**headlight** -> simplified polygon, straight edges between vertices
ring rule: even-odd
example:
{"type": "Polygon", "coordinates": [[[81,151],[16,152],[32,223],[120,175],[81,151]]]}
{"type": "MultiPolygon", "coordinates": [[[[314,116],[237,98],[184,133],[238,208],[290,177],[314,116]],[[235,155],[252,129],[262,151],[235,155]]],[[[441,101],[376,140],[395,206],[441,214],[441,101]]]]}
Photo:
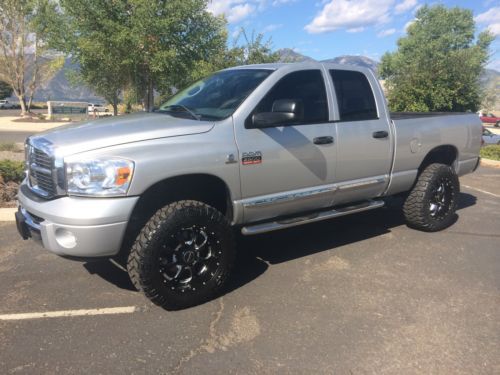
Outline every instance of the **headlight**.
{"type": "Polygon", "coordinates": [[[71,195],[117,196],[126,195],[128,189],[132,178],[134,167],[134,162],[123,159],[99,159],[66,161],[67,193],[71,195]]]}

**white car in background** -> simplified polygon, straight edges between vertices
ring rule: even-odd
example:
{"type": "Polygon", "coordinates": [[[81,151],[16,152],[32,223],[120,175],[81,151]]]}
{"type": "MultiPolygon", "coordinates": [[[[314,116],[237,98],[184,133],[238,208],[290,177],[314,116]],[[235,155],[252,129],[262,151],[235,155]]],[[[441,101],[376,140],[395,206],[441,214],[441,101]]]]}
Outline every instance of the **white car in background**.
{"type": "Polygon", "coordinates": [[[109,112],[109,109],[104,106],[103,104],[99,104],[89,103],[88,106],[88,114],[95,114],[93,113],[100,114],[109,112]]]}
{"type": "Polygon", "coordinates": [[[482,138],[484,142],[484,145],[489,145],[493,144],[500,145],[500,135],[498,134],[496,134],[487,129],[483,128],[483,131],[482,138]]]}
{"type": "Polygon", "coordinates": [[[0,100],[0,109],[10,109],[14,108],[14,104],[11,103],[7,100],[0,100]]]}

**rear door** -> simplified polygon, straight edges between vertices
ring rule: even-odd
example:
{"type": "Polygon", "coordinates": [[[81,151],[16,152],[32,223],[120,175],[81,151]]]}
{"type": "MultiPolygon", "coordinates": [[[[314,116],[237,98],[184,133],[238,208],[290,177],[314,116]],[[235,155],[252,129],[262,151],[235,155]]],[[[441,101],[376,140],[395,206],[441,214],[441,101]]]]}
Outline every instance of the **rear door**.
{"type": "MultiPolygon", "coordinates": [[[[337,152],[336,175],[335,181],[338,187],[335,197],[335,204],[367,199],[382,194],[388,185],[392,158],[391,140],[392,136],[384,104],[376,101],[373,88],[379,88],[372,75],[366,75],[363,71],[335,69],[329,69],[329,73],[334,89],[338,110],[336,122],[337,140],[337,152]]],[[[380,99],[384,98],[379,94],[380,99]]]]}

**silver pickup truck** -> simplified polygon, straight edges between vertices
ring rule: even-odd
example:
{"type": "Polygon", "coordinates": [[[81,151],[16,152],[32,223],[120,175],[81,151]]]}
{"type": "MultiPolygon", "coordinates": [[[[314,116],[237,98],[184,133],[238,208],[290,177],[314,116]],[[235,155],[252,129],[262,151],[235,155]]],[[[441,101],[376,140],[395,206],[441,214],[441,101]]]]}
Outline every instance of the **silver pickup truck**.
{"type": "Polygon", "coordinates": [[[382,207],[386,196],[403,195],[406,199],[403,208],[408,225],[422,231],[438,231],[453,223],[459,192],[459,176],[472,172],[478,167],[482,125],[476,114],[439,114],[389,113],[382,90],[373,72],[364,68],[318,63],[242,66],[221,71],[180,91],[153,113],[130,115],[62,127],[28,138],[26,144],[27,176],[19,191],[19,210],[16,215],[19,232],[24,239],[35,238],[49,251],[71,258],[118,257],[125,259],[131,280],[151,301],[168,309],[178,309],[201,303],[221,293],[230,274],[235,257],[234,229],[245,235],[252,235],[382,207]]]}

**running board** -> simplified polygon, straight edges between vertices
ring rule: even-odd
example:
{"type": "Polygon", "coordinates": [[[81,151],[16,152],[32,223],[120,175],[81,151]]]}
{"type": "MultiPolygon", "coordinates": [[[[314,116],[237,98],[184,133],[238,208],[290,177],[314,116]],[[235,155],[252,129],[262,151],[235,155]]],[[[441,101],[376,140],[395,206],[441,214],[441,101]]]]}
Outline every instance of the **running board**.
{"type": "Polygon", "coordinates": [[[358,204],[336,208],[331,210],[318,212],[303,216],[285,219],[276,221],[257,224],[243,227],[241,231],[243,235],[254,235],[292,227],[300,225],[338,217],[378,208],[384,206],[384,201],[378,200],[370,200],[358,204]]]}

